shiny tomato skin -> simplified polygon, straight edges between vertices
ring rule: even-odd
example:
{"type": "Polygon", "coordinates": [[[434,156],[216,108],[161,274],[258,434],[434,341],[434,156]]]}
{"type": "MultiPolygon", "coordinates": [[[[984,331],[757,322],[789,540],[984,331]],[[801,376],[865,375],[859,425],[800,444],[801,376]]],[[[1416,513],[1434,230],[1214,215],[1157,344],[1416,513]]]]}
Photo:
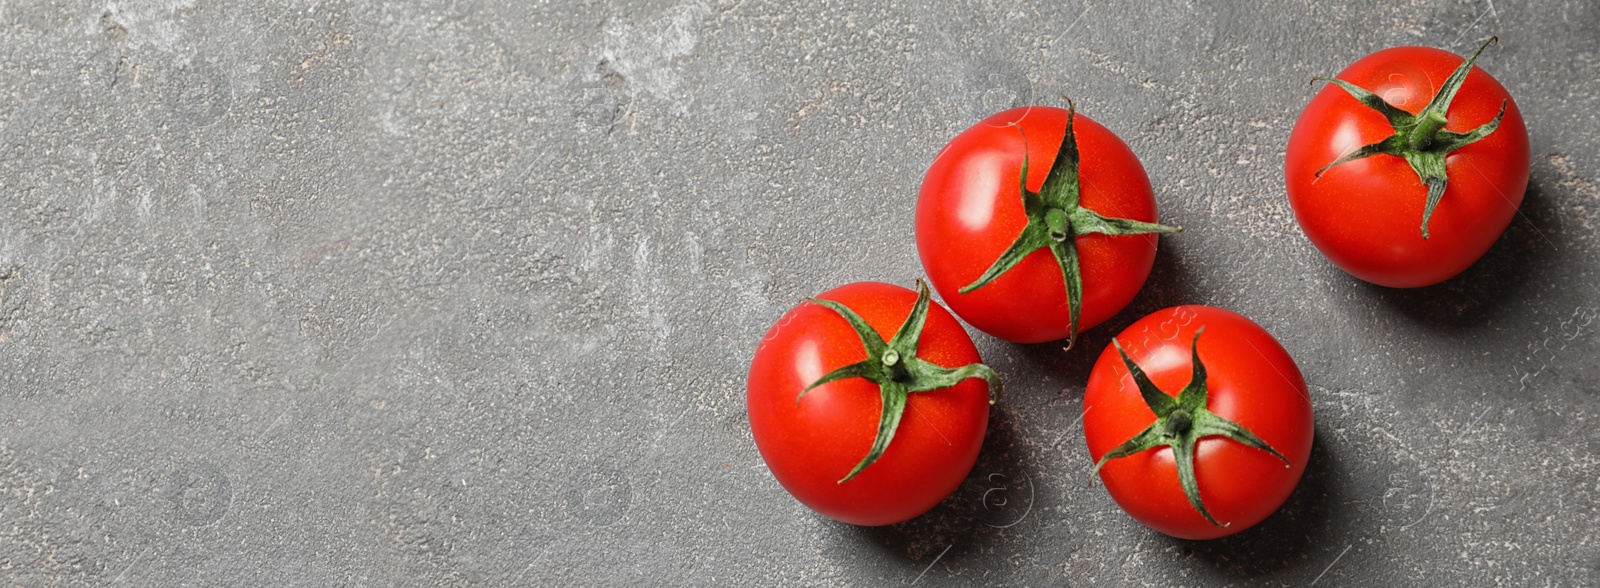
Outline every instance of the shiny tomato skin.
{"type": "MultiPolygon", "coordinates": [[[[1379,141],[1395,133],[1385,118],[1330,83],[1304,108],[1289,137],[1284,173],[1288,195],[1296,220],[1312,243],[1337,266],[1360,279],[1387,287],[1406,288],[1433,285],[1455,276],[1477,261],[1507,228],[1523,198],[1529,178],[1529,140],[1518,105],[1502,85],[1476,65],[1448,108],[1446,129],[1463,134],[1491,120],[1506,101],[1506,113],[1498,129],[1481,140],[1450,153],[1445,160],[1449,184],[1429,223],[1429,239],[1422,239],[1420,228],[1428,190],[1403,158],[1381,154],[1336,165],[1317,178],[1317,170],[1358,147],[1379,141]]],[[[1413,115],[1423,109],[1463,58],[1443,50],[1421,47],[1400,47],[1382,50],[1358,60],[1336,76],[1371,91],[1413,115]]]]}
{"type": "MultiPolygon", "coordinates": [[[[1264,329],[1241,315],[1214,307],[1191,305],[1162,309],[1135,322],[1116,337],[1131,359],[1145,371],[1157,387],[1175,398],[1192,377],[1191,350],[1197,328],[1206,328],[1199,340],[1200,357],[1208,372],[1208,409],[1250,430],[1289,459],[1290,467],[1271,454],[1222,437],[1204,437],[1197,444],[1195,469],[1202,502],[1224,528],[1209,523],[1191,506],[1180,486],[1171,447],[1162,447],[1107,461],[1099,473],[1111,497],[1134,519],[1162,533],[1185,539],[1210,539],[1243,531],[1265,519],[1282,505],[1303,475],[1312,445],[1314,425],[1308,390],[1299,370],[1285,349],[1264,329]]],[[[1155,420],[1114,347],[1108,345],[1091,371],[1083,404],[1083,426],[1091,459],[1097,462],[1106,452],[1135,436],[1155,420]]]]}
{"type": "MultiPolygon", "coordinates": [[[[838,483],[871,449],[882,410],[878,386],[861,378],[831,382],[808,392],[796,403],[801,390],[826,373],[868,357],[859,338],[840,315],[818,304],[803,302],[782,316],[768,331],[756,351],[748,379],[747,405],[752,432],[760,454],[779,483],[802,503],[821,514],[846,523],[869,526],[893,524],[913,518],[934,507],[960,485],[975,464],[988,423],[989,397],[986,382],[970,378],[950,388],[910,394],[897,433],[880,459],[843,484],[838,483]]],[[[885,340],[891,339],[911,310],[918,296],[914,291],[892,284],[860,282],[837,287],[816,297],[841,303],[858,313],[885,340]]],[[[955,317],[937,303],[930,303],[917,357],[946,368],[981,362],[976,347],[955,317]]]]}
{"type": "MultiPolygon", "coordinates": [[[[1010,271],[967,295],[958,290],[976,280],[1011,245],[1026,224],[1019,181],[1025,150],[1028,158],[1028,188],[1035,192],[1042,186],[1065,133],[1066,109],[1033,105],[992,115],[953,138],[935,159],[922,182],[915,217],[918,252],[931,283],[951,310],[972,326],[1001,339],[1025,344],[1066,339],[1070,316],[1062,273],[1049,250],[1036,250],[1010,271]]],[[[1156,223],[1156,205],[1146,171],[1130,148],[1106,128],[1078,112],[1073,121],[1080,154],[1081,206],[1103,215],[1156,223]]],[[[1083,287],[1080,333],[1106,320],[1127,305],[1142,287],[1153,265],[1157,243],[1156,234],[1110,236],[1094,234],[1076,237],[1083,287]]]]}

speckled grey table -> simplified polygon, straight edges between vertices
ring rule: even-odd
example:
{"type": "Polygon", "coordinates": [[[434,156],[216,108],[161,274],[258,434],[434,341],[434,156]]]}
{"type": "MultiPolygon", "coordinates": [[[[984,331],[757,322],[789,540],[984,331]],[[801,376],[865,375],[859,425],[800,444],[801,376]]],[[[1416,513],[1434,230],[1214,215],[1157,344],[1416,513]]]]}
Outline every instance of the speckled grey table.
{"type": "Polygon", "coordinates": [[[1600,585],[1600,249],[1600,6],[1586,0],[1278,2],[1259,7],[1070,1],[1027,7],[973,3],[423,2],[0,1],[0,584],[28,586],[885,585],[1600,585]],[[1165,218],[1188,229],[1163,241],[1151,282],[1127,311],[1085,336],[1080,352],[976,339],[1010,386],[970,482],[932,513],[904,525],[866,530],[826,521],[797,505],[761,466],[744,417],[744,371],[760,333],[797,299],[850,280],[914,281],[920,274],[910,228],[920,174],[944,141],[982,116],[1013,105],[1056,102],[1062,92],[1127,140],[1148,167],[1165,218]],[[1480,62],[1515,94],[1527,118],[1534,152],[1531,190],[1507,234],[1474,269],[1438,288],[1397,292],[1358,283],[1327,263],[1300,233],[1285,202],[1280,167],[1288,127],[1314,91],[1306,82],[1386,45],[1423,44],[1464,52],[1492,33],[1502,40],[1480,62]],[[1196,544],[1158,536],[1122,514],[1090,476],[1077,413],[1090,362],[1114,332],[1148,311],[1179,303],[1217,304],[1251,316],[1282,339],[1310,381],[1319,425],[1308,474],[1280,514],[1235,538],[1196,544]]]}

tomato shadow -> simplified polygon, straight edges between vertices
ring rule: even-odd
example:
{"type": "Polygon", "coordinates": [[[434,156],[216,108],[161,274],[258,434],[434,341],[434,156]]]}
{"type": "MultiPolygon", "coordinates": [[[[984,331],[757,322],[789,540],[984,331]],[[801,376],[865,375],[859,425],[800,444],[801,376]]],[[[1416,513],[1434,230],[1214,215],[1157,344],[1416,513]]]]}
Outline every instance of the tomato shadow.
{"type": "Polygon", "coordinates": [[[1540,229],[1557,227],[1561,222],[1559,213],[1546,193],[1546,189],[1535,182],[1530,182],[1520,209],[1505,232],[1477,262],[1460,274],[1439,284],[1420,288],[1389,288],[1357,280],[1368,295],[1433,329],[1445,331],[1474,327],[1487,323],[1508,310],[1507,303],[1519,299],[1519,294],[1559,276],[1559,264],[1551,264],[1552,259],[1563,247],[1553,240],[1560,232],[1540,229]]]}
{"type": "Polygon", "coordinates": [[[1258,525],[1234,535],[1209,541],[1193,541],[1162,536],[1170,543],[1179,547],[1183,553],[1211,563],[1216,571],[1228,578],[1274,578],[1280,580],[1293,575],[1296,567],[1310,568],[1318,565],[1321,560],[1313,561],[1313,555],[1334,537],[1340,537],[1346,526],[1362,518],[1357,505],[1348,498],[1349,490],[1346,486],[1351,469],[1326,442],[1322,442],[1323,431],[1318,431],[1303,478],[1281,508],[1258,525]]]}
{"type": "MultiPolygon", "coordinates": [[[[958,570],[982,564],[997,539],[1005,534],[1018,531],[1039,520],[1035,512],[1044,496],[1034,488],[1034,481],[1039,479],[1035,466],[1018,446],[1016,429],[1006,411],[991,411],[990,428],[977,462],[962,485],[941,503],[925,514],[906,522],[882,527],[858,527],[841,524],[841,552],[879,551],[885,558],[866,558],[864,563],[877,569],[864,569],[859,577],[872,578],[884,575],[882,560],[907,562],[904,569],[889,569],[890,574],[925,572],[936,577],[946,575],[933,565],[958,570]]],[[[897,576],[884,580],[898,583],[906,580],[897,576]]]]}

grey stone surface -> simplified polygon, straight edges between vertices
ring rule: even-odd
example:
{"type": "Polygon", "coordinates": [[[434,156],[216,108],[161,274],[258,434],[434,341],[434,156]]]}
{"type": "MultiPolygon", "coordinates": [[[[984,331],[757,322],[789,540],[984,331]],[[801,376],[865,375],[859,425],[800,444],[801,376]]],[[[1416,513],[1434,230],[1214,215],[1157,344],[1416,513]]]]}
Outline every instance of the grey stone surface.
{"type": "Polygon", "coordinates": [[[1067,2],[1021,7],[1003,3],[567,2],[38,2],[0,0],[0,584],[27,586],[996,585],[1600,585],[1600,241],[1600,5],[1587,0],[1210,3],[1067,2]],[[819,518],[791,499],[762,467],[744,417],[744,371],[759,335],[797,299],[855,279],[910,284],[920,273],[910,228],[919,177],[943,142],[984,115],[1015,105],[1056,102],[1063,92],[1131,144],[1148,168],[1165,218],[1188,229],[1162,241],[1155,273],[1136,302],[1071,352],[974,337],[1011,386],[970,482],[932,513],[898,527],[859,529],[819,518]],[[1298,231],[1284,198],[1280,163],[1289,125],[1315,90],[1305,84],[1383,46],[1418,43],[1463,52],[1492,33],[1502,40],[1481,62],[1517,96],[1531,130],[1534,178],[1519,217],[1487,257],[1461,277],[1429,290],[1391,291],[1358,283],[1327,263],[1298,231]],[[1166,539],[1126,517],[1091,478],[1077,413],[1090,362],[1112,334],[1144,313],[1183,302],[1240,310],[1278,335],[1312,383],[1318,438],[1306,478],[1280,514],[1235,538],[1199,543],[1166,539]]]}

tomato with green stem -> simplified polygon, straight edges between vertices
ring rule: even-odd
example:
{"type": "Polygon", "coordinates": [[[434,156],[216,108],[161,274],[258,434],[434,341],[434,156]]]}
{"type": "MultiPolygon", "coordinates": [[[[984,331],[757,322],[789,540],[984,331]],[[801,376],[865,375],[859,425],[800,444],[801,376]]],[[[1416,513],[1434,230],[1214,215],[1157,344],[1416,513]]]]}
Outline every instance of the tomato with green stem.
{"type": "Polygon", "coordinates": [[[981,331],[1012,342],[1033,343],[1065,339],[1069,348],[1079,332],[1099,324],[1126,306],[1142,287],[1153,265],[1158,233],[1177,232],[1178,228],[1156,224],[1156,205],[1148,178],[1137,157],[1113,132],[1076,112],[1069,100],[1067,109],[1037,106],[1008,110],[987,118],[953,138],[933,161],[921,184],[916,212],[916,241],[920,257],[933,285],[955,313],[981,331]]]}
{"type": "Polygon", "coordinates": [[[1266,330],[1241,315],[1215,307],[1192,305],[1164,309],[1140,319],[1114,338],[1091,371],[1083,403],[1083,426],[1089,453],[1108,492],[1124,511],[1140,522],[1162,533],[1185,539],[1208,539],[1237,533],[1264,520],[1285,502],[1304,472],[1312,445],[1314,424],[1307,386],[1291,356],[1266,330]]]}
{"type": "Polygon", "coordinates": [[[961,324],[947,310],[932,302],[927,287],[919,281],[917,291],[885,283],[861,282],[834,288],[791,309],[770,328],[754,355],[748,378],[747,405],[752,432],[761,456],[781,485],[803,504],[830,518],[857,525],[883,525],[906,521],[934,507],[960,485],[975,464],[987,426],[989,406],[1001,391],[999,377],[984,364],[961,324]]]}
{"type": "Polygon", "coordinates": [[[1400,47],[1382,50],[1358,60],[1333,78],[1317,78],[1329,83],[1303,110],[1288,138],[1284,173],[1289,201],[1297,221],[1311,242],[1335,265],[1358,278],[1387,287],[1420,287],[1438,283],[1457,275],[1482,257],[1508,226],[1524,196],[1529,176],[1529,141],[1519,108],[1506,89],[1474,63],[1493,37],[1466,59],[1445,51],[1422,47],[1400,47]]]}

